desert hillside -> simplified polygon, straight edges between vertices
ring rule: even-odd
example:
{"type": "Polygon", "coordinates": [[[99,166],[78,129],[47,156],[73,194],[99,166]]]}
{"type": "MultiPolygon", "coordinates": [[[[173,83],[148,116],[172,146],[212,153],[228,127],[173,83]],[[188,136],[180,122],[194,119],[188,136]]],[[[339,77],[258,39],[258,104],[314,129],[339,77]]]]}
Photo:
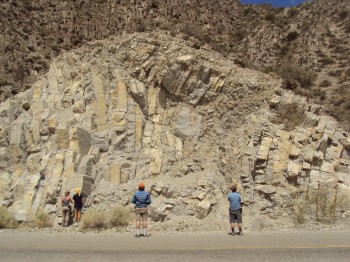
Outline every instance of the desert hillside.
{"type": "Polygon", "coordinates": [[[49,68],[50,61],[62,51],[82,46],[89,41],[134,32],[152,32],[162,30],[189,40],[189,45],[197,49],[207,46],[229,57],[238,65],[266,72],[276,72],[287,80],[286,87],[325,106],[327,113],[335,117],[342,123],[344,128],[349,129],[349,79],[350,75],[349,60],[350,6],[348,1],[331,0],[319,0],[291,8],[273,8],[268,5],[243,5],[237,0],[204,1],[186,0],[170,1],[148,0],[144,1],[114,0],[73,1],[43,0],[21,1],[10,0],[0,3],[0,25],[1,29],[0,40],[0,69],[1,101],[29,88],[39,76],[45,74],[49,68]]]}

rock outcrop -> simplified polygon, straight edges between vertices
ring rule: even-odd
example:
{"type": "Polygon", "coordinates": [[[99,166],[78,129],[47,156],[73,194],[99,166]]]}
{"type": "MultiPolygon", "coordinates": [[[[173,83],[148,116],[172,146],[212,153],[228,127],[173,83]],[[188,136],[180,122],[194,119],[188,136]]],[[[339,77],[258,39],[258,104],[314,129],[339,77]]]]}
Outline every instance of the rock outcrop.
{"type": "MultiPolygon", "coordinates": [[[[32,88],[0,104],[1,125],[0,130],[0,201],[14,213],[19,220],[28,220],[38,209],[43,209],[55,217],[60,216],[59,196],[65,191],[81,186],[84,195],[88,196],[87,206],[105,210],[116,204],[128,205],[138,181],[143,179],[154,200],[149,214],[160,230],[170,224],[174,229],[203,228],[224,228],[227,223],[227,187],[235,182],[243,196],[248,226],[263,216],[268,222],[280,217],[292,225],[293,196],[319,189],[321,184],[326,184],[333,195],[349,195],[350,177],[349,135],[330,117],[322,115],[322,107],[311,104],[303,98],[281,89],[281,80],[273,76],[238,67],[232,61],[209,49],[196,50],[187,46],[185,40],[161,34],[148,33],[92,42],[71,52],[62,53],[50,66],[48,73],[34,84],[32,88]]],[[[338,218],[349,208],[336,209],[338,218]]]]}
{"type": "Polygon", "coordinates": [[[200,0],[132,0],[88,0],[66,1],[56,0],[22,1],[9,0],[0,2],[0,102],[31,87],[38,77],[47,72],[52,59],[62,51],[73,49],[95,39],[104,39],[112,36],[135,32],[157,31],[164,30],[188,40],[188,45],[199,49],[206,45],[230,57],[238,64],[263,71],[274,70],[282,65],[292,63],[318,74],[310,93],[313,98],[319,100],[328,107],[328,113],[336,117],[347,127],[350,123],[349,114],[350,81],[349,40],[350,26],[349,22],[350,6],[347,1],[331,0],[309,1],[299,6],[291,8],[273,8],[269,5],[242,5],[239,0],[200,0]]]}

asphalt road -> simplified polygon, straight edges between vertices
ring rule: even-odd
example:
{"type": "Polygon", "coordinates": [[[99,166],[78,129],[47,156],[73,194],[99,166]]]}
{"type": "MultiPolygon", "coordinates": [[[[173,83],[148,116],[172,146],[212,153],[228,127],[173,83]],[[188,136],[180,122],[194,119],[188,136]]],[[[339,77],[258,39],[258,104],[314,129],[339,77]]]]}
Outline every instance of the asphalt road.
{"type": "Polygon", "coordinates": [[[149,237],[134,238],[131,233],[92,233],[62,232],[32,232],[0,231],[0,261],[81,261],[100,261],[175,261],[179,262],[192,261],[310,261],[350,261],[350,232],[343,232],[325,231],[321,232],[265,233],[250,232],[240,236],[231,236],[221,232],[195,233],[155,233],[149,237]]]}

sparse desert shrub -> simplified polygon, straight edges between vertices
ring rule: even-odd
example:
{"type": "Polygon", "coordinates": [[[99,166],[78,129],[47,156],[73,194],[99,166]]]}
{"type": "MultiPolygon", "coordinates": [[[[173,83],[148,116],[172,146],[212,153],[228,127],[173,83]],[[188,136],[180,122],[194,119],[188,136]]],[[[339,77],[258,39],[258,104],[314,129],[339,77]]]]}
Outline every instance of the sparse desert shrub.
{"type": "Polygon", "coordinates": [[[108,224],[108,220],[107,216],[104,212],[94,209],[89,209],[88,211],[83,214],[81,221],[81,229],[99,229],[106,228],[108,224]]]}
{"type": "Polygon", "coordinates": [[[5,80],[0,80],[0,86],[12,85],[12,84],[5,80]]]}
{"type": "Polygon", "coordinates": [[[332,83],[328,80],[324,80],[318,85],[321,87],[329,87],[331,84],[332,83]]]}
{"type": "Polygon", "coordinates": [[[266,20],[271,21],[269,22],[274,22],[276,20],[276,16],[273,14],[268,14],[263,18],[266,20]]]}
{"type": "Polygon", "coordinates": [[[267,74],[273,72],[274,72],[274,68],[272,66],[268,66],[264,68],[263,71],[263,72],[267,74]]]}
{"type": "Polygon", "coordinates": [[[10,213],[6,207],[2,206],[0,206],[0,229],[8,229],[15,228],[16,226],[16,224],[14,216],[10,213]]]}
{"type": "Polygon", "coordinates": [[[286,40],[289,42],[294,41],[297,37],[298,39],[299,33],[295,31],[294,31],[290,32],[289,32],[286,37],[286,40]]]}
{"type": "Polygon", "coordinates": [[[293,201],[293,208],[296,221],[300,224],[301,224],[305,223],[308,209],[310,208],[308,200],[307,202],[304,195],[298,195],[293,201]]]}
{"type": "Polygon", "coordinates": [[[340,70],[336,70],[332,71],[329,71],[328,74],[329,76],[338,77],[341,75],[342,71],[340,70]]]}
{"type": "Polygon", "coordinates": [[[41,228],[52,227],[52,223],[50,219],[49,214],[41,210],[39,210],[36,214],[35,221],[34,225],[39,228],[41,228]]]}
{"type": "Polygon", "coordinates": [[[329,64],[334,64],[335,62],[332,58],[326,57],[324,58],[322,58],[318,61],[323,64],[322,65],[322,66],[331,65],[329,64]]]}
{"type": "Polygon", "coordinates": [[[247,65],[244,60],[244,59],[239,58],[235,58],[234,61],[234,63],[240,66],[240,67],[245,68],[247,65]]]}
{"type": "Polygon", "coordinates": [[[50,48],[52,48],[52,50],[58,53],[59,53],[61,49],[58,45],[54,45],[50,48]]]}
{"type": "Polygon", "coordinates": [[[320,185],[319,183],[317,190],[318,191],[315,191],[311,197],[311,201],[314,202],[315,208],[316,208],[315,213],[317,222],[318,221],[325,222],[329,222],[334,215],[334,211],[333,209],[335,208],[334,197],[333,198],[334,193],[325,185],[320,185]]]}
{"type": "Polygon", "coordinates": [[[243,40],[245,38],[246,32],[242,30],[238,30],[234,32],[234,37],[239,41],[243,40]]]}
{"type": "Polygon", "coordinates": [[[108,1],[106,0],[93,0],[95,3],[102,4],[108,1]]]}
{"type": "Polygon", "coordinates": [[[350,23],[347,23],[345,26],[345,31],[346,33],[350,33],[350,23]]]}
{"type": "MultiPolygon", "coordinates": [[[[156,23],[155,22],[148,19],[146,19],[138,18],[137,20],[136,18],[135,29],[138,32],[144,32],[152,30],[156,25],[156,23]]],[[[167,24],[163,24],[165,25],[162,25],[162,28],[166,30],[170,30],[169,29],[167,24]]]]}
{"type": "Polygon", "coordinates": [[[84,39],[84,36],[81,34],[77,35],[73,35],[72,39],[71,40],[73,44],[74,45],[78,45],[82,43],[84,39]]]}
{"type": "Polygon", "coordinates": [[[109,219],[111,226],[117,227],[120,226],[124,226],[128,225],[130,218],[131,214],[129,209],[125,207],[121,206],[117,206],[113,209],[112,209],[109,215],[109,219]]]}
{"type": "Polygon", "coordinates": [[[298,13],[298,11],[296,9],[292,8],[290,9],[289,9],[288,13],[289,17],[292,17],[298,13]]]}
{"type": "Polygon", "coordinates": [[[177,34],[176,30],[170,30],[170,35],[173,37],[175,37],[177,34]]]}
{"type": "Polygon", "coordinates": [[[321,89],[322,88],[313,88],[311,91],[311,96],[314,97],[318,97],[322,100],[324,100],[326,97],[326,91],[321,89]]]}
{"type": "Polygon", "coordinates": [[[287,45],[283,45],[280,49],[280,55],[284,56],[288,54],[289,50],[289,47],[287,45]]]}
{"type": "Polygon", "coordinates": [[[286,62],[282,64],[276,69],[276,72],[280,77],[289,82],[296,83],[301,86],[301,87],[306,88],[310,87],[313,83],[316,77],[315,74],[312,73],[308,71],[304,68],[297,65],[293,63],[288,63],[286,62]]]}
{"type": "MultiPolygon", "coordinates": [[[[336,207],[336,209],[341,210],[339,211],[344,212],[350,209],[350,195],[343,192],[337,196],[336,207]]],[[[349,104],[350,106],[350,103],[349,104]]]]}
{"type": "Polygon", "coordinates": [[[343,212],[348,208],[349,208],[350,200],[348,195],[338,191],[337,184],[332,186],[328,186],[324,184],[319,183],[317,187],[313,189],[309,189],[305,192],[292,195],[292,204],[295,218],[296,222],[300,224],[305,223],[309,219],[314,219],[320,222],[328,223],[331,222],[335,222],[336,216],[336,210],[343,212]]]}
{"type": "Polygon", "coordinates": [[[158,9],[159,7],[159,5],[158,0],[152,0],[151,3],[150,7],[153,9],[158,9]]]}
{"type": "Polygon", "coordinates": [[[344,10],[339,13],[339,18],[343,20],[347,18],[348,16],[348,11],[344,10]]]}
{"type": "Polygon", "coordinates": [[[336,99],[333,103],[334,106],[340,106],[344,101],[344,99],[336,99]]]}
{"type": "Polygon", "coordinates": [[[293,90],[295,94],[302,96],[307,96],[307,98],[310,94],[310,91],[304,88],[298,87],[297,87],[293,90]]]}

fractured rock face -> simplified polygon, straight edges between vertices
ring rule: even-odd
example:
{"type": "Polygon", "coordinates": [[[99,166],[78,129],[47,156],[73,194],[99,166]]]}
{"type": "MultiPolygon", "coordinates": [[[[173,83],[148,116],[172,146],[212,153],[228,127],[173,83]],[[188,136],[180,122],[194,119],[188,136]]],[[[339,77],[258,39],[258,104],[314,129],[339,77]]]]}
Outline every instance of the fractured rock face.
{"type": "MultiPolygon", "coordinates": [[[[320,115],[319,110],[288,92],[281,92],[273,98],[274,90],[278,89],[281,80],[254,71],[240,68],[216,53],[191,49],[182,44],[180,38],[169,41],[168,36],[139,34],[92,43],[73,52],[63,54],[51,64],[48,74],[33,85],[31,89],[0,105],[1,126],[0,131],[0,201],[13,212],[19,212],[29,217],[39,209],[49,210],[52,216],[59,215],[60,205],[58,198],[66,191],[80,186],[84,195],[88,197],[87,206],[105,210],[116,204],[129,205],[138,180],[144,180],[153,200],[151,218],[157,222],[168,223],[190,217],[195,225],[199,220],[208,221],[214,216],[222,218],[227,216],[227,188],[233,182],[237,184],[245,204],[274,219],[278,211],[283,209],[284,197],[288,192],[334,178],[347,190],[348,182],[344,174],[349,174],[347,133],[341,130],[331,118],[320,115]]],[[[226,223],[219,219],[213,223],[219,228],[226,223]]]]}
{"type": "MultiPolygon", "coordinates": [[[[349,196],[349,188],[342,186],[343,190],[339,190],[339,183],[344,184],[343,175],[338,171],[343,170],[349,175],[350,167],[345,158],[347,153],[345,138],[349,135],[339,127],[335,120],[329,117],[320,115],[319,110],[309,106],[305,99],[299,99],[290,93],[284,92],[283,94],[272,99],[274,106],[270,108],[268,115],[271,122],[269,123],[264,122],[262,128],[268,130],[263,136],[255,147],[256,155],[255,164],[251,171],[255,176],[252,180],[259,185],[252,188],[259,193],[262,200],[260,203],[264,212],[271,212],[272,216],[275,212],[276,205],[271,205],[271,201],[267,202],[266,199],[271,200],[271,194],[284,194],[278,187],[291,187],[303,192],[310,194],[309,190],[319,190],[320,185],[327,185],[332,195],[345,195],[349,196]]],[[[251,187],[246,183],[245,188],[248,193],[251,187]]]]}

